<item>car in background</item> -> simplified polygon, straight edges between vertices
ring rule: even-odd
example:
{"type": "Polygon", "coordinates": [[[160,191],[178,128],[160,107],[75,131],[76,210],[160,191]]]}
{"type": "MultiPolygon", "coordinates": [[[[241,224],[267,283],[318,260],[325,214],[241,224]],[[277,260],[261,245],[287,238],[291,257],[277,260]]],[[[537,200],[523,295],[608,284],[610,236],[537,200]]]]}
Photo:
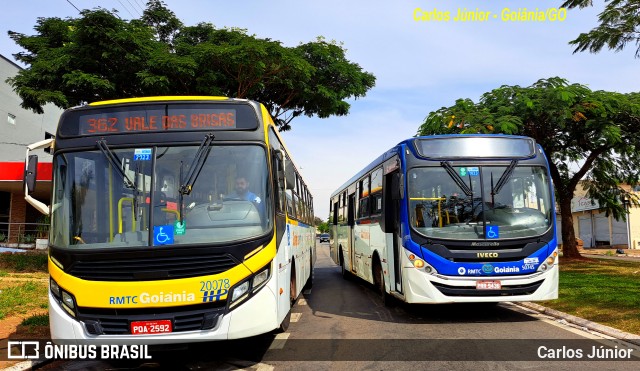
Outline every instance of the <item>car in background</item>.
{"type": "Polygon", "coordinates": [[[328,233],[324,233],[319,235],[319,241],[320,243],[325,242],[330,242],[330,235],[328,233]]]}

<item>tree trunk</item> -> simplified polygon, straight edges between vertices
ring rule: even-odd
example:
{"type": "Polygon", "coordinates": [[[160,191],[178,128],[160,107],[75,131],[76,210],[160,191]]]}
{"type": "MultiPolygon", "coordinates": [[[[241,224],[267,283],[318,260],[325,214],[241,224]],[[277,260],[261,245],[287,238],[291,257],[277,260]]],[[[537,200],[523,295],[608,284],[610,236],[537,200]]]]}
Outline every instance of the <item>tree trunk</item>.
{"type": "Polygon", "coordinates": [[[578,251],[571,210],[571,197],[562,197],[559,201],[562,225],[563,255],[564,258],[582,258],[581,254],[578,251]]]}

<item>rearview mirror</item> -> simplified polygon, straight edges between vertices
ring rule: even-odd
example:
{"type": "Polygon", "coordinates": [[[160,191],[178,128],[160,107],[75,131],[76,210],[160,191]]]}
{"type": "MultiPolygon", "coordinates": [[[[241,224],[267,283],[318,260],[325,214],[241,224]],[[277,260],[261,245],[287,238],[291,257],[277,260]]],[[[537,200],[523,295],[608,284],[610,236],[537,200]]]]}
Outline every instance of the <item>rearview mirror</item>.
{"type": "Polygon", "coordinates": [[[286,158],[285,161],[286,164],[285,167],[286,189],[295,189],[296,185],[295,169],[293,165],[293,164],[289,158],[286,158]]]}
{"type": "Polygon", "coordinates": [[[38,155],[31,155],[28,157],[28,161],[24,176],[24,182],[26,183],[28,194],[34,193],[36,186],[37,171],[38,159],[38,155]]]}

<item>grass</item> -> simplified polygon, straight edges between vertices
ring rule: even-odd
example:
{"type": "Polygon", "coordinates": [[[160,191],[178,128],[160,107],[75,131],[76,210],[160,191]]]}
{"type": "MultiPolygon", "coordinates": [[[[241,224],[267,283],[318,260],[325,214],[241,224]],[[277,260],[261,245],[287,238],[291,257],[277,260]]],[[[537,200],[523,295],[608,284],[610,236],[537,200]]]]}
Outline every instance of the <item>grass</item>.
{"type": "Polygon", "coordinates": [[[572,260],[560,262],[560,280],[559,299],[552,301],[547,301],[540,303],[541,305],[631,333],[640,334],[640,280],[640,262],[598,259],[591,259],[587,260],[572,260]]]}
{"type": "Polygon", "coordinates": [[[48,314],[44,314],[42,315],[36,315],[28,318],[22,321],[21,324],[23,326],[49,326],[49,318],[48,314]]]}
{"type": "Polygon", "coordinates": [[[30,252],[26,253],[0,254],[0,272],[47,272],[47,263],[48,255],[44,253],[33,253],[30,252]]]}
{"type": "Polygon", "coordinates": [[[13,315],[20,314],[29,313],[35,310],[41,310],[47,307],[47,299],[48,281],[44,280],[34,281],[36,280],[30,280],[26,282],[19,281],[17,282],[2,282],[0,285],[0,319],[13,315]]]}
{"type": "Polygon", "coordinates": [[[48,309],[48,299],[47,292],[48,288],[47,259],[47,254],[43,253],[27,252],[23,253],[0,254],[0,319],[10,316],[20,314],[26,314],[34,312],[40,312],[44,309],[48,309]]]}

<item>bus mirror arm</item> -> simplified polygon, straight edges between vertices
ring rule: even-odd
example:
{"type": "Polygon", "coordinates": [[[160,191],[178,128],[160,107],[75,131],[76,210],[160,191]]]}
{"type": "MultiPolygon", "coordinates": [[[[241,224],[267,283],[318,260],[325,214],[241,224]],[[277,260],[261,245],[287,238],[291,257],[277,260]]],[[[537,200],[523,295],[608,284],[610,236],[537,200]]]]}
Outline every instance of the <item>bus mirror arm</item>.
{"type": "Polygon", "coordinates": [[[35,143],[28,146],[27,147],[25,159],[24,184],[25,196],[25,200],[44,215],[50,215],[50,206],[30,196],[35,190],[37,175],[38,155],[29,155],[30,151],[45,148],[52,148],[55,140],[54,138],[50,138],[35,143]]]}

